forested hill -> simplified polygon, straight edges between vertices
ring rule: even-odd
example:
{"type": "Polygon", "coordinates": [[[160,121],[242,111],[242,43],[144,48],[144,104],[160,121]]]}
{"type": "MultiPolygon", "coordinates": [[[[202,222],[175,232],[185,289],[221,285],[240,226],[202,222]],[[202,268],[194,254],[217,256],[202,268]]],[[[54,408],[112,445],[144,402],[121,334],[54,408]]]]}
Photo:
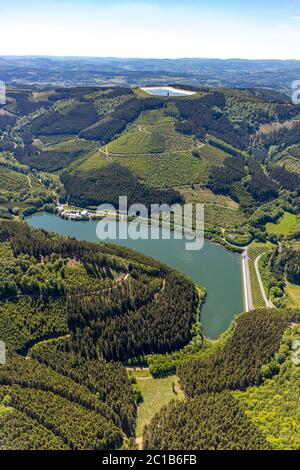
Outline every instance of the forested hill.
{"type": "Polygon", "coordinates": [[[187,86],[195,94],[184,97],[154,97],[137,88],[107,87],[48,88],[40,91],[28,88],[13,88],[7,90],[7,102],[0,115],[0,130],[5,131],[0,143],[0,151],[10,153],[20,164],[39,171],[58,175],[70,202],[82,206],[95,206],[103,202],[116,203],[120,194],[128,196],[130,202],[159,203],[184,203],[185,197],[177,188],[189,185],[199,185],[229,196],[246,208],[277,198],[279,186],[285,188],[290,176],[286,176],[284,182],[272,166],[272,178],[260,167],[264,161],[268,147],[285,141],[288,146],[300,143],[297,117],[300,107],[294,106],[286,95],[266,89],[230,89],[187,86]],[[252,155],[257,162],[252,162],[252,155]]]}
{"type": "Polygon", "coordinates": [[[160,204],[205,203],[205,236],[223,244],[224,236],[230,243],[244,245],[254,239],[265,240],[268,236],[265,223],[276,222],[288,211],[297,219],[290,236],[297,238],[299,233],[298,215],[300,210],[300,139],[299,124],[300,106],[295,106],[286,94],[263,88],[222,88],[184,85],[195,94],[187,96],[152,96],[140,88],[83,86],[37,89],[33,87],[12,87],[7,90],[7,103],[0,109],[0,216],[6,218],[29,215],[38,210],[54,211],[57,201],[93,211],[102,203],[111,203],[117,207],[120,195],[127,195],[129,203],[160,204]]]}
{"type": "Polygon", "coordinates": [[[2,282],[0,292],[0,339],[6,343],[8,364],[0,366],[0,447],[28,449],[46,448],[97,449],[120,447],[134,432],[136,409],[133,391],[124,367],[119,361],[154,352],[168,352],[184,346],[191,339],[198,303],[197,290],[191,281],[157,262],[134,252],[109,245],[98,245],[60,237],[31,229],[24,223],[0,222],[0,270],[2,282]]]}

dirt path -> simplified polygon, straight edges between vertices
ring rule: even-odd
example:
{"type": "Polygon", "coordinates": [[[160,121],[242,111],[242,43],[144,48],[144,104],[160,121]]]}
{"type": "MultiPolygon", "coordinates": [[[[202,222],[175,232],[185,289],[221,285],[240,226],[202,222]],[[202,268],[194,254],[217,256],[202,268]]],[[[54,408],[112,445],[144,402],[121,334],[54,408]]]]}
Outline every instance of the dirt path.
{"type": "Polygon", "coordinates": [[[143,438],[141,435],[139,438],[138,436],[135,440],[135,441],[137,445],[139,450],[142,450],[143,444],[143,438]]]}
{"type": "Polygon", "coordinates": [[[100,148],[99,147],[99,151],[103,156],[104,154],[104,158],[108,161],[112,162],[113,160],[110,155],[108,151],[108,145],[107,147],[106,145],[105,150],[103,150],[100,148]]]}

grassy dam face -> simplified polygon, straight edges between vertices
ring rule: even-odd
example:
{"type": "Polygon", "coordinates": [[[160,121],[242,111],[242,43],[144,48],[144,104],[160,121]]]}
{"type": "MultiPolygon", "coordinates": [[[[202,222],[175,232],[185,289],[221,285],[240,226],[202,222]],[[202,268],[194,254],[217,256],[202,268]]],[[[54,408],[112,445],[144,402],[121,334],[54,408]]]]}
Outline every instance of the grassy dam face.
{"type": "MultiPolygon", "coordinates": [[[[173,234],[169,240],[162,239],[162,229],[156,228],[161,238],[157,239],[142,239],[134,240],[130,239],[102,240],[108,243],[112,243],[130,248],[157,259],[191,278],[194,282],[207,290],[207,298],[201,312],[201,322],[204,335],[212,339],[218,338],[229,326],[234,317],[244,310],[243,282],[240,256],[230,252],[219,246],[206,240],[203,249],[199,251],[189,251],[185,250],[186,239],[174,239],[173,234]]],[[[96,231],[98,221],[83,221],[75,222],[63,219],[55,215],[40,213],[27,218],[27,223],[33,227],[40,228],[63,235],[75,237],[79,240],[85,240],[95,242],[99,242],[96,231]]]]}

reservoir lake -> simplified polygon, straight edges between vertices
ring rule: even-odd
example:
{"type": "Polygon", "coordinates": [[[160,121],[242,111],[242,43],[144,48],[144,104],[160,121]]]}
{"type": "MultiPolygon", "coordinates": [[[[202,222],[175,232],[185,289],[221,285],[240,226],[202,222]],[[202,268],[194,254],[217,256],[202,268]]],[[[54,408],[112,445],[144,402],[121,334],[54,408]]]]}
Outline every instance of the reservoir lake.
{"type": "MultiPolygon", "coordinates": [[[[167,231],[157,227],[160,236],[158,240],[150,239],[102,240],[106,242],[124,246],[152,257],[170,266],[189,277],[197,284],[205,288],[207,292],[206,301],[201,311],[201,322],[204,335],[212,339],[218,338],[230,325],[235,316],[244,311],[244,299],[241,257],[212,242],[205,240],[203,249],[199,251],[187,251],[185,247],[186,239],[175,239],[172,232],[169,240],[162,239],[162,234],[166,235],[167,231]]],[[[93,242],[99,242],[96,232],[98,221],[76,221],[66,220],[50,213],[39,213],[26,218],[27,223],[33,227],[40,228],[62,235],[74,237],[79,240],[85,240],[93,242]]],[[[148,226],[143,228],[148,231],[148,226]]],[[[118,221],[118,225],[123,223],[118,221]]]]}

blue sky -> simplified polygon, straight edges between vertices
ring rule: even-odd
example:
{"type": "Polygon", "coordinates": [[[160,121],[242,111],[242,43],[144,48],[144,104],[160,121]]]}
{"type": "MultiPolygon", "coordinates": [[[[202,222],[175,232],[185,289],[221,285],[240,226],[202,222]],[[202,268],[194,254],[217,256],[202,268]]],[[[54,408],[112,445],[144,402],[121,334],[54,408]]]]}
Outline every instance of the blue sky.
{"type": "Polygon", "coordinates": [[[85,56],[150,57],[164,58],[189,57],[203,57],[265,59],[300,59],[300,0],[180,0],[45,0],[41,1],[33,0],[0,1],[0,55],[62,55],[85,56]]]}

